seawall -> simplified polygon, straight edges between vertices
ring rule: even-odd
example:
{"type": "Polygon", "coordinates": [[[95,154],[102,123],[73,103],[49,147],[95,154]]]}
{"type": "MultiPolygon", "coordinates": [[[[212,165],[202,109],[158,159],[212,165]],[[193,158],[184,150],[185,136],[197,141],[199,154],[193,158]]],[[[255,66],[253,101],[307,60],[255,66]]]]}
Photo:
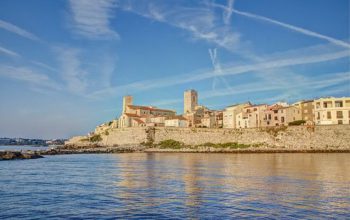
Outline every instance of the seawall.
{"type": "Polygon", "coordinates": [[[350,125],[331,125],[329,126],[317,126],[313,128],[309,128],[304,126],[297,126],[269,128],[235,129],[220,129],[198,128],[175,128],[165,127],[147,128],[143,127],[135,128],[123,128],[111,129],[100,134],[101,140],[94,142],[86,141],[86,137],[82,136],[72,138],[66,142],[66,145],[81,147],[92,145],[98,145],[108,147],[130,145],[137,145],[143,143],[158,143],[164,140],[172,139],[177,141],[181,141],[187,145],[197,145],[204,144],[209,142],[214,143],[219,143],[236,142],[241,144],[258,145],[262,148],[296,149],[350,149],[350,125]]]}

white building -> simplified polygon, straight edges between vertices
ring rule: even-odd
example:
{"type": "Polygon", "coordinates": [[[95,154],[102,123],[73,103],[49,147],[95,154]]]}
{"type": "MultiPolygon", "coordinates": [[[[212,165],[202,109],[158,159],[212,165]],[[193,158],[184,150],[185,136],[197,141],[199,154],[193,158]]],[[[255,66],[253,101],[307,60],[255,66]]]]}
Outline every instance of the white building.
{"type": "Polygon", "coordinates": [[[223,128],[235,128],[236,122],[236,116],[243,111],[243,108],[251,105],[249,102],[248,103],[238,104],[227,107],[223,112],[223,128]]]}
{"type": "Polygon", "coordinates": [[[314,99],[315,107],[315,121],[316,125],[321,125],[342,124],[350,124],[350,97],[346,97],[338,98],[330,97],[328,98],[322,98],[315,100],[314,99]]]}

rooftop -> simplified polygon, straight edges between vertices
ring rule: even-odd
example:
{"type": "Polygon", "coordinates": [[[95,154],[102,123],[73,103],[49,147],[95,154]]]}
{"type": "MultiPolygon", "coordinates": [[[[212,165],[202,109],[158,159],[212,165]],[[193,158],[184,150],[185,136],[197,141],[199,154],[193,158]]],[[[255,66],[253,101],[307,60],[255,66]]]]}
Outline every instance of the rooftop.
{"type": "Polygon", "coordinates": [[[128,105],[129,108],[134,109],[150,110],[153,110],[167,112],[175,112],[174,110],[162,109],[156,108],[158,107],[148,106],[142,106],[132,105],[128,105]]]}

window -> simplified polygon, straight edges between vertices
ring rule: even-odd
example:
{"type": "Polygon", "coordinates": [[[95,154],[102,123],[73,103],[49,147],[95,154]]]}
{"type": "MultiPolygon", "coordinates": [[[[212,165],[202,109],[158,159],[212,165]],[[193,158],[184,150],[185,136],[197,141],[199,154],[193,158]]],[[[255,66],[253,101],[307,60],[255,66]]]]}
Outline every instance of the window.
{"type": "Polygon", "coordinates": [[[320,108],[320,102],[317,102],[316,104],[316,108],[320,108]]]}
{"type": "Polygon", "coordinates": [[[330,101],[326,101],[328,102],[324,102],[323,105],[324,108],[331,108],[332,106],[332,102],[330,101]]]}
{"type": "Polygon", "coordinates": [[[350,118],[350,109],[348,112],[348,118],[350,118]]]}
{"type": "Polygon", "coordinates": [[[276,116],[275,115],[274,120],[278,120],[278,117],[276,116]]]}
{"type": "Polygon", "coordinates": [[[343,124],[343,121],[342,120],[338,120],[338,124],[343,124]]]}
{"type": "Polygon", "coordinates": [[[271,114],[269,114],[268,117],[269,120],[271,120],[271,114]]]}
{"type": "Polygon", "coordinates": [[[337,118],[343,118],[343,112],[341,111],[337,111],[337,118]]]}
{"type": "Polygon", "coordinates": [[[331,112],[327,112],[327,119],[331,119],[331,112]]]}
{"type": "Polygon", "coordinates": [[[320,112],[317,112],[317,119],[320,119],[320,112]]]}
{"type": "Polygon", "coordinates": [[[281,117],[281,122],[284,123],[284,117],[281,117]]]}
{"type": "Polygon", "coordinates": [[[343,101],[335,101],[335,107],[343,107],[343,101]]]}

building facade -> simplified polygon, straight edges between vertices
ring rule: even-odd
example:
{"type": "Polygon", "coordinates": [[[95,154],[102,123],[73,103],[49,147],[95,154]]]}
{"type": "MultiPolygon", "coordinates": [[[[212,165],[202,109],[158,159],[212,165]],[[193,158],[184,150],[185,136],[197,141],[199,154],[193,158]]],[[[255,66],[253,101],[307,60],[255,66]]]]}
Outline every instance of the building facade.
{"type": "Polygon", "coordinates": [[[187,119],[182,116],[173,116],[166,119],[165,120],[165,127],[186,127],[188,126],[187,121],[187,119]]]}
{"type": "Polygon", "coordinates": [[[267,110],[268,106],[269,105],[263,104],[259,104],[261,105],[256,105],[248,106],[242,109],[242,112],[236,116],[236,128],[253,128],[262,127],[264,121],[265,111],[267,110]]]}
{"type": "Polygon", "coordinates": [[[271,106],[270,106],[264,111],[265,113],[264,119],[262,125],[262,127],[285,126],[286,126],[291,122],[302,120],[301,111],[298,107],[294,106],[283,106],[276,104],[271,106]]]}
{"type": "Polygon", "coordinates": [[[225,109],[223,112],[223,128],[236,128],[236,116],[240,113],[242,112],[243,108],[244,108],[251,105],[248,101],[247,103],[233,105],[226,108],[225,109]]]}
{"type": "Polygon", "coordinates": [[[344,124],[350,124],[350,97],[346,97],[340,98],[328,97],[330,98],[322,98],[315,100],[314,99],[315,107],[315,124],[318,125],[344,124]]]}
{"type": "Polygon", "coordinates": [[[312,123],[313,125],[315,118],[315,107],[314,100],[305,100],[292,104],[297,107],[301,110],[302,121],[303,120],[309,124],[312,123]]]}

